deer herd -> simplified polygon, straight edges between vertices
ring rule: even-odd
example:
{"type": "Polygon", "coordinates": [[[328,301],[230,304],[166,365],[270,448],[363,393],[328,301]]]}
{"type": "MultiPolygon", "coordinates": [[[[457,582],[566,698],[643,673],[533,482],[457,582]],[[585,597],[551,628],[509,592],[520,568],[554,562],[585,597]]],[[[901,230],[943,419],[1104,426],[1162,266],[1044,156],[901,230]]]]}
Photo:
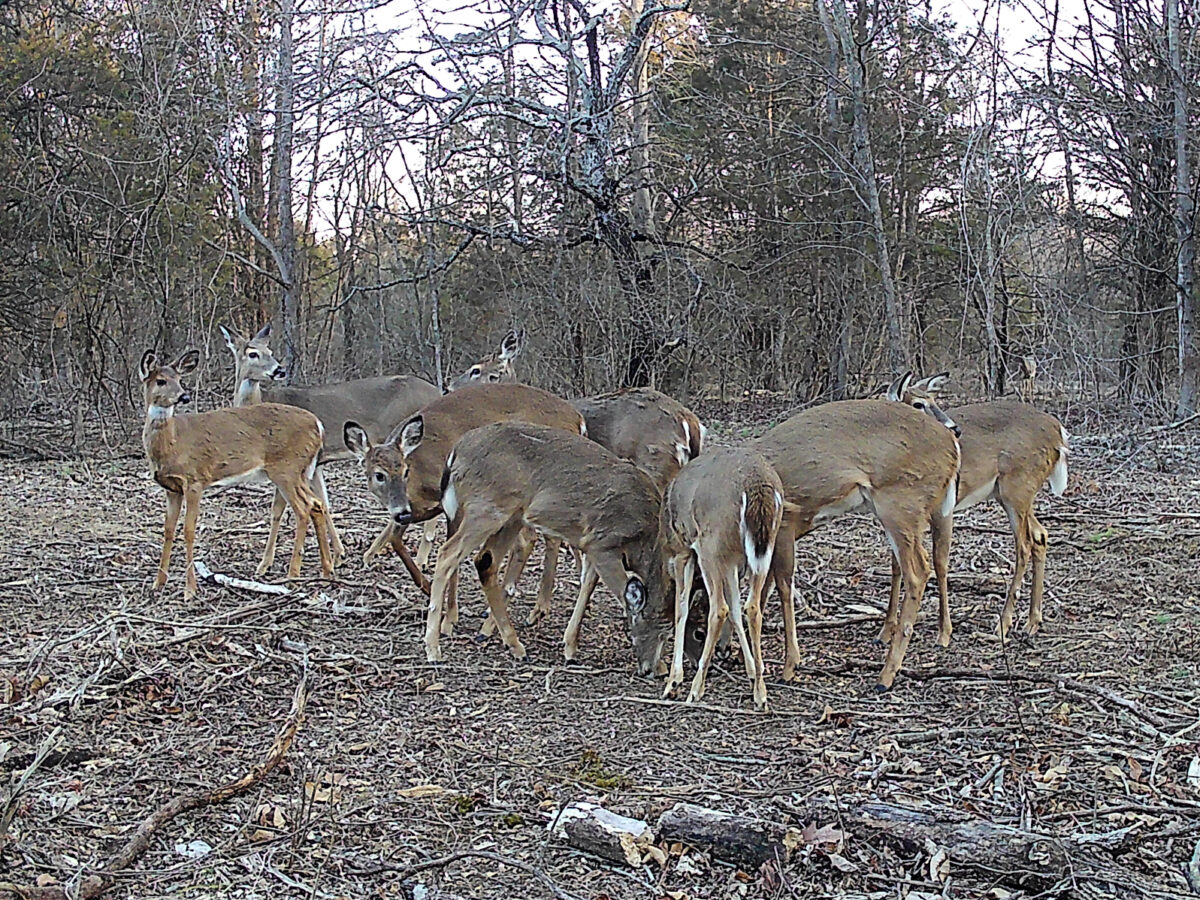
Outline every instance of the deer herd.
{"type": "Polygon", "coordinates": [[[998,626],[1007,637],[1026,568],[1033,564],[1028,633],[1041,626],[1047,534],[1032,509],[1042,484],[1061,495],[1067,483],[1068,434],[1056,419],[1023,402],[988,401],[943,412],[936,399],[948,376],[897,378],[885,398],[833,402],[803,410],[742,447],[706,447],[706,429],[689,409],[655,389],[634,389],[572,401],[518,382],[513,364],[523,339],[511,332],[498,349],[449,382],[447,394],[417,376],[390,376],[308,387],[283,386],[286,372],[271,352],[269,325],[249,339],[220,328],[236,364],[232,406],[178,417],[175,408],[191,399],[181,380],[199,365],[195,349],[168,363],[149,350],[139,365],[146,409],[143,443],[153,477],[167,492],[167,512],[155,589],[164,586],[179,513],[186,506],[184,532],[187,561],[185,597],[195,596],[194,542],[200,500],[207,488],[267,480],[276,488],[259,576],[273,565],[279,527],[286,505],[296,514],[296,536],[287,577],[299,577],[308,522],[313,523],[325,578],[346,558],[321,469],[329,461],[356,458],[388,520],[363,562],[392,547],[429,601],[424,640],[427,660],[438,661],[458,619],[457,578],[461,562],[472,555],[488,608],[482,634],[497,633],[515,657],[526,653],[508,612],[520,574],[539,536],[545,541],[545,565],[530,625],[551,607],[561,546],[572,548],[580,567],[580,587],[563,640],[566,659],[576,658],[587,605],[600,582],[621,601],[639,674],[667,674],[664,696],[672,696],[683,680],[685,655],[697,664],[687,701],[699,701],[719,641],[735,636],[758,710],[768,706],[762,644],[763,607],[772,582],[781,602],[785,645],[782,679],[793,680],[800,657],[792,595],[796,540],[819,525],[851,512],[869,513],[881,524],[891,552],[892,587],[880,641],[888,646],[877,689],[888,690],[901,667],[931,570],[922,537],[930,530],[939,599],[939,644],[947,647],[951,636],[947,575],[953,514],[993,497],[1007,513],[1015,540],[1015,566],[998,626]],[[446,518],[446,534],[430,579],[425,575],[439,516],[446,518]],[[410,525],[422,525],[423,535],[415,560],[402,540],[410,525]],[[673,633],[669,670],[662,655],[673,633]],[[750,582],[743,604],[741,576],[750,582]]]}

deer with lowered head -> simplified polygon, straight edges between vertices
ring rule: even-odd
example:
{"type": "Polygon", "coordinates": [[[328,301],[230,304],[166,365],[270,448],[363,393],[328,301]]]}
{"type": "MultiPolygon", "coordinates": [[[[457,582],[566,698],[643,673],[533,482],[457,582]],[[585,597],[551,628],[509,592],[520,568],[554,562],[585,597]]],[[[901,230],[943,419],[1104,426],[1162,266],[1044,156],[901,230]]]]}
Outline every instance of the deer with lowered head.
{"type": "MultiPolygon", "coordinates": [[[[318,416],[326,432],[319,465],[313,474],[312,487],[326,509],[335,563],[344,557],[344,546],[334,524],[322,469],[325,462],[353,458],[342,441],[346,421],[356,421],[375,441],[381,441],[397,426],[422,407],[442,396],[435,386],[418,377],[401,375],[366,378],[324,385],[294,386],[279,384],[288,374],[274,356],[269,343],[271,327],[269,323],[248,339],[221,326],[220,330],[235,361],[234,407],[258,405],[265,399],[305,409],[318,416]]],[[[414,563],[403,544],[392,539],[392,544],[409,571],[419,571],[432,549],[433,535],[427,534],[414,563]]],[[[277,534],[285,503],[282,493],[276,490],[271,517],[271,544],[277,534]]],[[[393,536],[389,526],[364,555],[364,563],[380,551],[393,536]]],[[[272,560],[264,559],[263,567],[269,567],[272,560]]]]}
{"type": "MultiPolygon", "coordinates": [[[[527,524],[580,550],[584,561],[582,582],[575,610],[564,639],[568,659],[577,653],[579,628],[589,599],[599,581],[623,601],[639,673],[651,674],[659,664],[670,612],[667,606],[668,578],[659,543],[660,491],[643,471],[578,433],[521,422],[504,422],[468,431],[455,445],[440,483],[440,502],[450,521],[450,536],[438,553],[425,638],[427,659],[440,660],[439,624],[449,582],[466,556],[480,549],[476,564],[492,618],[505,644],[518,659],[526,654],[508,616],[504,592],[497,578],[498,565],[527,524]]],[[[423,437],[417,416],[406,431],[412,454],[418,452],[423,437]]]]}
{"type": "MultiPolygon", "coordinates": [[[[883,629],[889,646],[876,690],[889,690],[903,663],[931,567],[921,539],[936,514],[948,515],[954,506],[959,459],[958,444],[952,432],[916,409],[886,400],[853,400],[828,403],[801,412],[773,428],[750,446],[761,452],[781,480],[784,496],[784,511],[770,563],[770,575],[780,596],[785,628],[786,656],[782,677],[791,681],[800,658],[792,593],[796,538],[849,512],[869,512],[881,523],[899,565],[905,598],[883,629]]],[[[687,631],[693,647],[707,636],[702,625],[687,631]]]]}
{"type": "MultiPolygon", "coordinates": [[[[1032,636],[1041,627],[1048,534],[1032,510],[1040,486],[1048,484],[1052,493],[1060,497],[1066,489],[1068,477],[1069,434],[1056,418],[1022,402],[1001,400],[965,405],[944,413],[936,401],[949,376],[947,372],[914,381],[910,372],[889,387],[889,399],[911,405],[942,422],[951,418],[958,427],[962,457],[955,513],[994,498],[1007,513],[1015,544],[1015,566],[998,626],[1002,637],[1007,636],[1013,624],[1016,603],[1026,570],[1032,561],[1032,585],[1027,630],[1032,636]]],[[[949,645],[952,628],[948,597],[948,567],[952,522],[951,516],[935,516],[933,527],[934,568],[939,591],[939,643],[949,645]]],[[[893,568],[892,605],[898,592],[897,574],[893,568]]]]}
{"type": "MultiPolygon", "coordinates": [[[[161,361],[152,349],[143,355],[139,369],[147,411],[142,440],[154,480],[167,491],[167,508],[162,551],[154,587],[161,588],[166,582],[170,555],[181,508],[186,504],[184,531],[186,566],[185,598],[194,597],[197,585],[193,562],[194,542],[200,502],[206,488],[262,479],[270,480],[293,509],[297,521],[295,543],[288,577],[299,577],[304,540],[310,518],[314,521],[325,578],[332,577],[332,564],[325,527],[325,509],[309,487],[323,442],[322,423],[311,413],[292,406],[270,403],[244,408],[230,408],[176,417],[176,407],[191,400],[180,379],[196,369],[200,357],[194,349],[186,351],[171,365],[161,361]]],[[[274,555],[274,531],[264,554],[264,560],[274,555]]]]}
{"type": "MultiPolygon", "coordinates": [[[[527,385],[502,383],[468,387],[445,395],[422,409],[420,414],[398,425],[382,443],[375,443],[365,430],[352,421],[345,424],[344,441],[348,449],[362,461],[370,491],[388,512],[398,536],[411,524],[430,522],[442,511],[440,484],[447,457],[457,440],[470,430],[498,422],[512,421],[529,422],[580,434],[586,430],[582,417],[569,403],[547,392],[527,385]]],[[[443,626],[449,634],[458,620],[455,585],[451,585],[451,598],[443,626]]],[[[543,581],[543,592],[553,593],[554,567],[543,581]]],[[[548,542],[547,557],[556,560],[559,544],[548,542]]]]}
{"type": "Polygon", "coordinates": [[[694,576],[697,564],[709,599],[705,641],[687,700],[694,703],[703,697],[706,678],[719,637],[728,617],[738,637],[756,708],[766,710],[767,700],[761,642],[763,595],[784,510],[783,485],[762,454],[749,448],[717,448],[688,463],[670,483],[663,504],[661,520],[662,542],[676,581],[674,655],[663,696],[669,696],[683,678],[683,660],[694,576]],[[747,602],[743,610],[739,584],[739,570],[748,570],[750,584],[747,602]],[[743,613],[749,628],[749,638],[743,625],[743,613]]]}

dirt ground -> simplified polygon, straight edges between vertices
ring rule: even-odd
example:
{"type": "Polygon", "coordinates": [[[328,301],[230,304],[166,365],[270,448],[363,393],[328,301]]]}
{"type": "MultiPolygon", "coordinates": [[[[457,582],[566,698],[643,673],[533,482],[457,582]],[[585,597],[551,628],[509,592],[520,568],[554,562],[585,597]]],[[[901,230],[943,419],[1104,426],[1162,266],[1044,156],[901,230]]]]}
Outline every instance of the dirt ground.
{"type": "MultiPolygon", "coordinates": [[[[0,882],[67,881],[103,867],[146,817],[173,797],[242,777],[267,755],[307,664],[308,708],[284,763],[244,796],[175,819],[109,894],[118,897],[570,897],[575,898],[1144,896],[1191,896],[1184,873],[1200,838],[1200,441],[1195,428],[1126,433],[1068,420],[1074,445],[1066,497],[1039,497],[1039,515],[1051,534],[1045,625],[1036,639],[998,640],[995,625],[1013,553],[1006,520],[997,506],[979,507],[957,520],[951,580],[955,633],[949,650],[936,646],[933,589],[894,691],[873,693],[882,651],[872,644],[886,599],[888,564],[882,533],[868,520],[843,519],[797,545],[803,668],[790,685],[777,680],[783,654],[777,603],[768,602],[769,714],[754,713],[744,673],[732,663],[713,673],[703,706],[660,701],[661,683],[637,678],[613,598],[601,591],[585,627],[579,664],[564,664],[560,642],[578,576],[565,555],[550,620],[523,625],[541,564],[527,570],[516,620],[529,656],[515,661],[495,639],[475,641],[482,601],[473,572],[463,568],[463,620],[437,668],[425,662],[421,644],[423,600],[393,556],[364,569],[360,555],[382,522],[354,464],[330,466],[330,491],[351,555],[333,585],[312,577],[280,597],[208,585],[185,603],[181,544],[165,592],[149,591],[160,543],[164,498],[138,457],[0,465],[0,882]],[[1082,865],[1052,885],[987,871],[987,860],[954,857],[941,866],[936,843],[913,850],[834,826],[831,840],[805,842],[784,866],[748,872],[668,842],[666,861],[620,866],[583,854],[548,834],[547,826],[564,802],[586,799],[651,822],[678,800],[802,827],[801,812],[815,802],[879,801],[910,808],[953,809],[1052,837],[1072,854],[1084,846],[1137,879],[1122,887],[1082,865]]],[[[266,489],[234,488],[208,498],[197,542],[199,557],[218,572],[251,578],[265,539],[266,489]]],[[[777,413],[715,405],[701,410],[720,443],[756,434],[777,413]]],[[[286,540],[269,580],[280,583],[291,543],[286,540]]],[[[319,573],[311,537],[305,575],[319,573]]]]}

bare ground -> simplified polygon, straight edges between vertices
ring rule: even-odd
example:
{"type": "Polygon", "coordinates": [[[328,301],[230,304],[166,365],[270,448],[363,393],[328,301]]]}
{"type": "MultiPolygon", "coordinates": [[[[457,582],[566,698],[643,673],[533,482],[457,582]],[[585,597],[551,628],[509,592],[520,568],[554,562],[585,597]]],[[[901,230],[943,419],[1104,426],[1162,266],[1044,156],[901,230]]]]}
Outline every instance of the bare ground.
{"type": "MultiPolygon", "coordinates": [[[[1200,456],[1192,429],[1075,438],[1069,491],[1063,499],[1039,498],[1040,517],[1051,532],[1045,626],[1037,638],[999,642],[994,629],[1012,555],[1007,523],[995,506],[960,516],[951,568],[956,633],[948,651],[935,646],[933,592],[893,693],[872,692],[883,653],[873,645],[889,570],[882,537],[871,522],[844,519],[799,544],[803,668],[790,685],[769,680],[770,714],[754,714],[744,676],[733,664],[713,674],[704,706],[660,702],[661,685],[636,678],[612,598],[601,594],[585,627],[581,664],[564,665],[559,648],[577,575],[564,557],[553,615],[538,626],[518,625],[529,657],[512,660],[496,640],[475,642],[482,602],[473,575],[464,567],[464,620],[437,668],[425,663],[420,642],[424,602],[393,557],[365,569],[358,558],[381,522],[352,465],[331,467],[331,491],[351,554],[335,585],[308,579],[282,598],[205,585],[192,603],[182,601],[182,547],[164,593],[148,590],[159,548],[163,500],[140,458],[0,464],[0,776],[0,882],[70,881],[104,866],[146,816],[177,794],[240,777],[265,755],[288,709],[306,656],[311,693],[305,718],[284,765],[248,796],[178,819],[110,893],[122,897],[408,897],[425,889],[463,897],[878,897],[1135,896],[1130,890],[1080,872],[1050,886],[1026,887],[952,857],[948,879],[929,864],[937,846],[910,852],[862,836],[800,849],[781,870],[745,872],[675,845],[665,865],[616,866],[582,854],[547,836],[547,824],[562,803],[584,798],[650,821],[677,800],[788,823],[812,801],[876,799],[907,807],[947,806],[1072,842],[1079,835],[1112,834],[1109,858],[1162,892],[1189,893],[1184,871],[1200,836],[1200,570],[1200,456]]],[[[215,571],[251,577],[265,538],[266,490],[241,487],[210,497],[202,514],[198,554],[215,571]]],[[[753,433],[768,416],[715,407],[707,411],[720,441],[753,433]]],[[[777,611],[770,603],[765,650],[774,674],[783,660],[777,611]]],[[[532,595],[539,568],[531,565],[522,585],[532,595]]],[[[306,575],[319,571],[310,537],[306,575]]],[[[271,578],[281,582],[289,540],[271,578]]]]}

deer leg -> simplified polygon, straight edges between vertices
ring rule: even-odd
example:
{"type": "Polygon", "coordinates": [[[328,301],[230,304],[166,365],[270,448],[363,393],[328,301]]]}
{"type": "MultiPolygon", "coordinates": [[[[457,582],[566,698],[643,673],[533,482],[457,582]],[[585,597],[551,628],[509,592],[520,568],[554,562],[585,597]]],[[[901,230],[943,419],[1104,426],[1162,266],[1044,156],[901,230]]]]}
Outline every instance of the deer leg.
{"type": "MultiPolygon", "coordinates": [[[[303,554],[303,546],[311,516],[314,499],[308,490],[303,490],[297,485],[288,489],[287,498],[296,518],[296,533],[292,557],[288,572],[288,579],[295,579],[300,576],[303,554]]],[[[284,489],[277,487],[280,492],[284,489]]]]}
{"type": "Polygon", "coordinates": [[[545,541],[545,554],[542,574],[539,583],[537,602],[528,615],[528,624],[533,624],[548,614],[552,603],[555,583],[557,566],[563,542],[559,539],[546,536],[545,541]]]}
{"type": "Polygon", "coordinates": [[[684,674],[683,670],[685,635],[689,611],[690,599],[695,567],[694,558],[690,550],[673,556],[676,575],[675,626],[672,661],[663,694],[664,698],[671,696],[676,686],[682,683],[684,674]]]}
{"type": "Polygon", "coordinates": [[[433,579],[424,640],[427,660],[431,662],[441,661],[440,633],[447,592],[453,577],[457,575],[459,565],[474,549],[502,528],[505,522],[481,518],[453,530],[439,551],[433,579]]]}
{"type": "Polygon", "coordinates": [[[1001,502],[1009,516],[1015,543],[1015,553],[1014,570],[1000,618],[999,631],[1001,638],[1006,638],[1012,627],[1018,595],[1030,557],[1028,526],[1025,515],[1020,514],[1010,502],[1002,498],[1001,502]]]}
{"type": "Polygon", "coordinates": [[[274,495],[271,513],[271,520],[268,538],[262,559],[256,571],[257,577],[263,577],[273,564],[275,556],[279,530],[281,521],[287,501],[283,493],[276,487],[274,495]]]}
{"type": "Polygon", "coordinates": [[[515,658],[525,658],[526,652],[517,635],[508,614],[505,593],[497,578],[499,563],[517,539],[522,523],[516,519],[486,541],[482,551],[476,561],[476,566],[492,618],[502,639],[515,658]]]}
{"type": "Polygon", "coordinates": [[[709,615],[705,643],[693,682],[687,699],[688,703],[698,702],[704,696],[706,679],[715,651],[717,641],[728,613],[724,592],[725,588],[724,580],[719,577],[719,573],[710,573],[711,562],[702,557],[700,561],[700,569],[709,597],[709,615]]]}
{"type": "Polygon", "coordinates": [[[582,558],[581,582],[580,589],[573,611],[564,635],[564,657],[568,660],[574,660],[578,653],[579,634],[588,603],[599,581],[598,573],[585,554],[582,558]]]}
{"type": "Polygon", "coordinates": [[[756,673],[753,651],[746,632],[743,617],[743,609],[738,578],[738,572],[735,567],[725,573],[726,582],[725,589],[725,594],[730,611],[729,620],[737,637],[747,676],[753,681],[756,677],[756,673]]]}
{"type": "Polygon", "coordinates": [[[194,542],[200,502],[203,492],[203,488],[190,488],[187,492],[185,498],[186,504],[184,518],[184,533],[186,560],[185,600],[191,600],[197,592],[197,581],[194,566],[194,542]]]}
{"type": "Polygon", "coordinates": [[[169,491],[166,495],[166,514],[163,541],[159,564],[153,587],[157,590],[162,588],[167,582],[169,562],[183,500],[183,494],[169,491]]]}
{"type": "Polygon", "coordinates": [[[417,567],[424,570],[428,563],[436,540],[437,524],[436,518],[431,518],[422,525],[422,534],[415,560],[417,567]]]}
{"type": "Polygon", "coordinates": [[[1037,633],[1043,620],[1042,615],[1042,604],[1044,589],[1044,575],[1048,544],[1048,533],[1031,510],[1027,517],[1028,535],[1032,553],[1032,579],[1031,602],[1027,626],[1027,631],[1031,636],[1037,633]]]}
{"type": "Polygon", "coordinates": [[[315,523],[315,529],[323,575],[327,579],[333,579],[334,555],[331,550],[329,536],[334,533],[332,529],[332,518],[326,507],[319,501],[313,504],[311,515],[315,523]],[[325,530],[328,523],[330,530],[325,530]]]}
{"type": "Polygon", "coordinates": [[[883,691],[890,689],[901,666],[913,632],[923,593],[930,574],[930,565],[921,540],[922,529],[917,524],[898,517],[892,518],[887,510],[880,511],[877,500],[877,509],[885,528],[898,550],[904,583],[904,593],[897,629],[893,635],[876,690],[883,691]]]}
{"type": "Polygon", "coordinates": [[[505,565],[504,588],[505,595],[511,599],[517,596],[517,584],[537,542],[537,532],[527,527],[521,530],[510,551],[505,565]]]}
{"type": "Polygon", "coordinates": [[[383,553],[385,547],[392,541],[393,533],[393,526],[390,519],[383,529],[375,539],[363,556],[363,564],[367,565],[377,556],[383,553]]]}
{"type": "Polygon", "coordinates": [[[400,558],[402,563],[419,589],[428,596],[431,592],[431,583],[414,561],[402,539],[408,526],[398,527],[389,524],[388,531],[390,538],[391,546],[400,558]]]}
{"type": "Polygon", "coordinates": [[[770,568],[781,603],[785,634],[786,656],[782,676],[785,681],[792,681],[795,676],[795,669],[800,660],[800,655],[797,638],[792,586],[795,566],[795,551],[796,529],[785,523],[779,530],[775,544],[770,568]]]}
{"type": "Polygon", "coordinates": [[[345,555],[345,547],[336,528],[334,521],[326,484],[323,475],[323,467],[317,465],[310,483],[316,497],[320,502],[323,508],[322,518],[325,523],[315,527],[323,528],[327,526],[328,530],[328,541],[332,546],[333,565],[340,565],[345,555]]]}
{"type": "Polygon", "coordinates": [[[894,550],[890,553],[891,565],[891,580],[888,606],[883,625],[876,642],[881,645],[889,643],[898,625],[902,578],[900,562],[897,554],[894,550]]]}
{"type": "Polygon", "coordinates": [[[952,536],[953,518],[935,514],[931,523],[932,529],[933,563],[939,598],[939,629],[938,644],[943,647],[949,647],[953,628],[948,596],[948,562],[952,536]]]}
{"type": "Polygon", "coordinates": [[[767,697],[762,649],[762,614],[763,596],[766,585],[767,573],[756,574],[752,571],[748,602],[745,609],[749,630],[756,674],[753,678],[753,696],[756,710],[767,711],[767,697]]]}

